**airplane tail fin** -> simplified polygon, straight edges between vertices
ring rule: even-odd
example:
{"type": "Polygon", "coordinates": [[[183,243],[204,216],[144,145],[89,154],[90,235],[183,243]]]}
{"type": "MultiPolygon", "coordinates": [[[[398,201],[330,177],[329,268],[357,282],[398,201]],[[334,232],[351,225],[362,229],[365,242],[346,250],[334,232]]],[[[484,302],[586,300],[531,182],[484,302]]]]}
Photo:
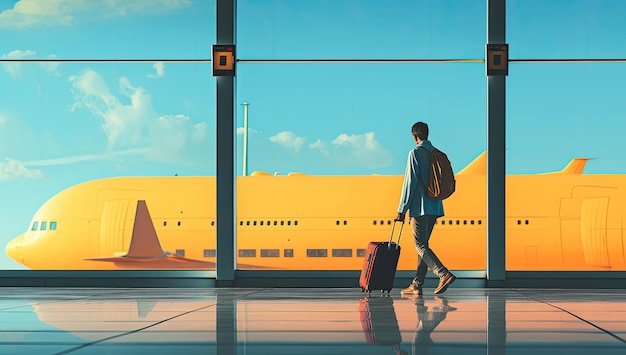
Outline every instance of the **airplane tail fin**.
{"type": "Polygon", "coordinates": [[[486,152],[483,152],[469,164],[463,169],[456,175],[486,175],[486,152]]]}
{"type": "Polygon", "coordinates": [[[570,162],[563,170],[544,174],[544,175],[561,174],[582,174],[585,166],[588,160],[591,160],[595,158],[575,158],[570,161],[570,162]]]}

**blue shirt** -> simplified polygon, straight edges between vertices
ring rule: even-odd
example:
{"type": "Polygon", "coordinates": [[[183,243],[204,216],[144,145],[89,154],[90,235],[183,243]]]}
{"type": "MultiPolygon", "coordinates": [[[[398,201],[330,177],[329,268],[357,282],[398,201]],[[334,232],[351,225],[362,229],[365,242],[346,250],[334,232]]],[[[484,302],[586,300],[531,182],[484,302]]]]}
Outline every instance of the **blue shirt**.
{"type": "Polygon", "coordinates": [[[443,204],[441,200],[433,200],[427,197],[424,192],[424,185],[428,183],[428,174],[430,161],[429,152],[435,148],[429,140],[424,140],[408,153],[408,157],[398,212],[403,213],[409,212],[409,217],[417,217],[427,215],[440,217],[444,215],[443,204]],[[419,180],[421,175],[423,183],[419,180]],[[421,146],[426,149],[420,149],[421,146]]]}

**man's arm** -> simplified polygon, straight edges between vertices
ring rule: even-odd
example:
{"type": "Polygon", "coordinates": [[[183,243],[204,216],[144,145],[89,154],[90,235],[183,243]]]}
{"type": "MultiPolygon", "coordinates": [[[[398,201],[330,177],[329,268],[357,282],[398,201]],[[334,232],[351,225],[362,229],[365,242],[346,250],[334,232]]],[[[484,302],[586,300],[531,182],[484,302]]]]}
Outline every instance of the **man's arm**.
{"type": "Polygon", "coordinates": [[[409,209],[410,203],[413,197],[413,193],[417,187],[419,181],[417,177],[418,171],[418,166],[417,161],[415,156],[415,150],[411,150],[408,155],[407,163],[404,178],[400,200],[399,206],[397,212],[399,213],[395,219],[397,221],[404,221],[405,215],[408,209],[409,209]]]}

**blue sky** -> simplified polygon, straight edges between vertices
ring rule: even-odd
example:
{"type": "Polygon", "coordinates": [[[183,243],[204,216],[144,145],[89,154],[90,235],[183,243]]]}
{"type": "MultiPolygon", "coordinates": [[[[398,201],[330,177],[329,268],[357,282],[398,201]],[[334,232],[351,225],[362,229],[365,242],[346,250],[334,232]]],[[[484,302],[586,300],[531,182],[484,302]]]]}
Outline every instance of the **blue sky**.
{"type": "MultiPolygon", "coordinates": [[[[171,62],[167,59],[209,60],[215,37],[215,1],[206,0],[12,1],[0,0],[0,59],[148,59],[152,62],[48,62],[0,63],[0,246],[23,232],[39,206],[59,191],[81,182],[112,176],[170,175],[215,175],[215,83],[209,62],[171,62]]],[[[430,123],[432,142],[448,153],[457,172],[486,149],[485,75],[483,63],[273,63],[241,62],[237,68],[238,157],[241,157],[242,102],[249,102],[249,169],[285,173],[296,171],[317,175],[403,174],[407,151],[411,148],[410,126],[419,119],[430,123]]],[[[486,33],[486,0],[446,0],[394,1],[394,6],[376,0],[238,0],[237,52],[239,59],[483,59],[486,33]]],[[[623,100],[626,78],[626,63],[511,63],[507,86],[507,172],[534,173],[559,170],[573,157],[598,157],[587,166],[587,173],[626,173],[623,100]]],[[[626,10],[625,2],[606,0],[508,0],[507,35],[511,58],[626,58],[626,25],[621,16],[626,10]]],[[[0,269],[19,267],[1,253],[0,269]]]]}

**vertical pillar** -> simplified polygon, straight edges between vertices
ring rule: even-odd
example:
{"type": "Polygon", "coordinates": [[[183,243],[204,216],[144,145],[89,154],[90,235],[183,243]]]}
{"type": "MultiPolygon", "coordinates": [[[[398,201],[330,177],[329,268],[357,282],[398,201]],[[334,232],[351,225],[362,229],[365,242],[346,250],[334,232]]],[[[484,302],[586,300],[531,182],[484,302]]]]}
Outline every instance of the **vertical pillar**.
{"type": "MultiPolygon", "coordinates": [[[[505,222],[506,218],[505,203],[506,188],[505,183],[505,160],[506,112],[505,107],[506,97],[505,93],[506,77],[502,75],[487,77],[487,271],[487,281],[496,281],[505,280],[505,234],[506,229],[505,222]]],[[[487,0],[487,44],[501,44],[506,43],[505,29],[506,15],[505,6],[506,0],[487,0]]]]}
{"type": "MultiPolygon", "coordinates": [[[[234,279],[235,267],[235,237],[236,225],[235,220],[236,216],[235,202],[236,190],[235,153],[234,82],[235,78],[231,76],[216,76],[217,113],[216,117],[217,121],[216,134],[217,146],[216,181],[217,259],[217,285],[229,286],[234,279]]],[[[235,14],[236,0],[216,0],[217,44],[235,44],[235,14]]]]}

